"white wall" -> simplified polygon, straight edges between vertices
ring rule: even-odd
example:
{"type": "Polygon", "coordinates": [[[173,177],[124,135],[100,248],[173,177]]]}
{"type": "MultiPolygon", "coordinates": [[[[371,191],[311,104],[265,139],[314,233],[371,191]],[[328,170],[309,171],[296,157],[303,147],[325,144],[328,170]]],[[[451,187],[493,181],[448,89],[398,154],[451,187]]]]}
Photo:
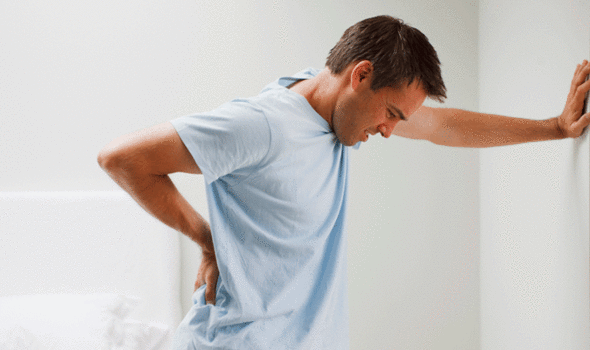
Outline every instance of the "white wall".
{"type": "MultiPolygon", "coordinates": [[[[479,241],[479,195],[478,186],[479,163],[477,150],[441,147],[428,142],[393,137],[387,140],[376,139],[361,147],[353,159],[349,240],[349,283],[352,349],[477,349],[479,345],[479,241]]],[[[426,1],[420,5],[414,1],[396,1],[388,13],[397,15],[425,33],[439,54],[442,63],[443,77],[449,90],[446,106],[477,110],[477,5],[456,1],[426,1]]],[[[364,17],[364,12],[341,24],[344,31],[346,25],[364,17]]]]}
{"type": "MultiPolygon", "coordinates": [[[[481,150],[481,271],[481,349],[590,349],[589,318],[589,258],[588,249],[589,219],[589,148],[587,132],[582,138],[481,150]]],[[[518,0],[480,0],[480,67],[480,111],[536,119],[555,117],[562,112],[576,65],[590,56],[590,6],[586,0],[573,1],[551,0],[540,2],[518,0]]]]}
{"type": "MultiPolygon", "coordinates": [[[[96,165],[96,155],[100,148],[117,136],[194,112],[210,110],[235,97],[255,95],[266,83],[309,66],[322,68],[328,52],[349,25],[376,14],[392,14],[425,32],[438,51],[449,92],[448,107],[478,108],[477,70],[478,10],[477,1],[420,0],[380,1],[258,1],[187,1],[183,0],[71,1],[50,2],[26,0],[0,3],[0,164],[0,191],[35,190],[109,190],[117,187],[96,165]]],[[[443,148],[426,142],[393,138],[387,141],[373,140],[354,155],[349,228],[349,260],[351,349],[476,349],[479,345],[479,241],[478,154],[476,150],[443,148]]],[[[174,174],[173,179],[197,209],[207,215],[201,178],[174,174]]],[[[199,261],[198,250],[189,240],[184,240],[185,266],[184,303],[187,308],[199,261]]]]}

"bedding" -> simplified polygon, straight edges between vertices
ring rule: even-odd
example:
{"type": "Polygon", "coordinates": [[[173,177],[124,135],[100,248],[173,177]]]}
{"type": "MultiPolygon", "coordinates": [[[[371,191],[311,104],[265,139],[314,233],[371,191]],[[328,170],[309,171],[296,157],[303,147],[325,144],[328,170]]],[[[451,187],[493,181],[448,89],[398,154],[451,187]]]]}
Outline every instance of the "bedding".
{"type": "MultiPolygon", "coordinates": [[[[161,346],[159,333],[174,332],[182,317],[180,298],[180,267],[181,263],[179,234],[149,215],[123,191],[69,191],[65,192],[0,192],[0,285],[2,337],[1,349],[48,349],[39,339],[50,339],[50,332],[57,342],[66,328],[60,328],[59,324],[69,324],[72,330],[69,334],[90,342],[90,336],[110,325],[114,335],[128,337],[112,343],[107,349],[148,349],[153,345],[165,349],[169,343],[165,336],[161,346]],[[8,324],[7,312],[17,310],[8,301],[19,305],[27,322],[8,324]],[[48,327],[37,327],[44,318],[48,327]],[[37,315],[46,318],[32,317],[32,310],[37,310],[37,315]],[[111,308],[101,308],[107,300],[111,308]],[[123,333],[115,333],[116,329],[124,329],[123,333]],[[118,305],[121,309],[112,308],[118,305]]],[[[93,345],[76,349],[105,349],[93,345]]]]}
{"type": "Polygon", "coordinates": [[[171,336],[170,327],[160,323],[147,323],[126,318],[139,302],[137,298],[113,294],[93,294],[87,295],[57,294],[55,295],[37,295],[0,297],[0,349],[7,350],[66,350],[70,349],[149,350],[163,350],[171,336]]]}

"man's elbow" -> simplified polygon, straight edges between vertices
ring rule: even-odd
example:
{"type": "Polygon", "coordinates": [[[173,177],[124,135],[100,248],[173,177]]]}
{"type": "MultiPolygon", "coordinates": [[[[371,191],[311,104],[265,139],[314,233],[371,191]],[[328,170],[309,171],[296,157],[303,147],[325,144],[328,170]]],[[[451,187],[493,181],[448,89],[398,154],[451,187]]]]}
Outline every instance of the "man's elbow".
{"type": "Polygon", "coordinates": [[[118,172],[125,167],[125,158],[124,151],[117,147],[114,147],[111,143],[100,150],[97,156],[97,161],[100,167],[107,173],[112,176],[118,172]]]}
{"type": "Polygon", "coordinates": [[[106,171],[107,167],[109,166],[112,161],[110,158],[110,153],[104,148],[99,151],[99,152],[97,156],[97,161],[99,165],[102,169],[106,171]]]}
{"type": "Polygon", "coordinates": [[[433,119],[432,127],[429,133],[428,140],[437,145],[455,147],[464,147],[463,135],[457,132],[457,122],[460,120],[457,117],[457,110],[449,108],[438,108],[433,119]]]}

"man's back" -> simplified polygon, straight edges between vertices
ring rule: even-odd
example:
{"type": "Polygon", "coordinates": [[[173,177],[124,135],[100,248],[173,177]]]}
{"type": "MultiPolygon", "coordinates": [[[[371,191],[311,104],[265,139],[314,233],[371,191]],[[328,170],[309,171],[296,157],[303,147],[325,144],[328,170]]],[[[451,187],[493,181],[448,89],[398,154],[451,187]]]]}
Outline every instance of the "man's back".
{"type": "MultiPolygon", "coordinates": [[[[349,148],[337,141],[327,122],[312,108],[304,97],[285,88],[291,81],[282,79],[266,87],[261,94],[253,98],[235,100],[212,112],[175,119],[172,123],[199,166],[206,179],[211,229],[219,271],[215,306],[205,304],[205,285],[198,289],[193,296],[194,305],[180,326],[176,336],[175,349],[192,348],[203,349],[348,349],[348,308],[347,299],[345,219],[349,148]]],[[[318,70],[308,70],[297,74],[295,78],[311,78],[318,70]]]]}

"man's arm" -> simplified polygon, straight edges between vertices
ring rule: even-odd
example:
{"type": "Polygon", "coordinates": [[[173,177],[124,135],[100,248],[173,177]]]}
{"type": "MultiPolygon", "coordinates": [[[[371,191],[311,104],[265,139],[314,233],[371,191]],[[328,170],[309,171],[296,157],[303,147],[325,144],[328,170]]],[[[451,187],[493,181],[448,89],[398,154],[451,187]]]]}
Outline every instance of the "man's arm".
{"type": "Polygon", "coordinates": [[[165,123],[117,138],[101,150],[98,156],[98,162],[105,171],[149,213],[167,225],[186,235],[202,247],[203,259],[199,272],[196,288],[207,282],[206,299],[208,303],[215,303],[215,289],[218,273],[211,233],[208,223],[192,207],[179,192],[167,174],[178,172],[200,174],[201,171],[174,128],[170,123],[165,123]]]}
{"type": "Polygon", "coordinates": [[[590,124],[590,114],[581,115],[585,96],[590,89],[590,81],[584,82],[590,71],[590,63],[584,61],[583,65],[578,65],[571,86],[563,113],[558,117],[542,120],[534,120],[479,113],[458,109],[421,107],[406,121],[399,121],[392,133],[404,137],[428,140],[436,144],[448,146],[477,148],[510,145],[528,142],[551,140],[580,136],[586,126],[590,124]]]}
{"type": "Polygon", "coordinates": [[[561,139],[565,137],[558,127],[558,117],[545,120],[536,120],[516,118],[473,112],[459,109],[441,108],[432,108],[423,106],[413,115],[409,118],[408,122],[399,122],[392,133],[404,137],[419,139],[425,139],[439,145],[447,146],[479,148],[517,144],[527,142],[561,139]],[[416,123],[426,124],[426,129],[417,130],[416,123]]]}

